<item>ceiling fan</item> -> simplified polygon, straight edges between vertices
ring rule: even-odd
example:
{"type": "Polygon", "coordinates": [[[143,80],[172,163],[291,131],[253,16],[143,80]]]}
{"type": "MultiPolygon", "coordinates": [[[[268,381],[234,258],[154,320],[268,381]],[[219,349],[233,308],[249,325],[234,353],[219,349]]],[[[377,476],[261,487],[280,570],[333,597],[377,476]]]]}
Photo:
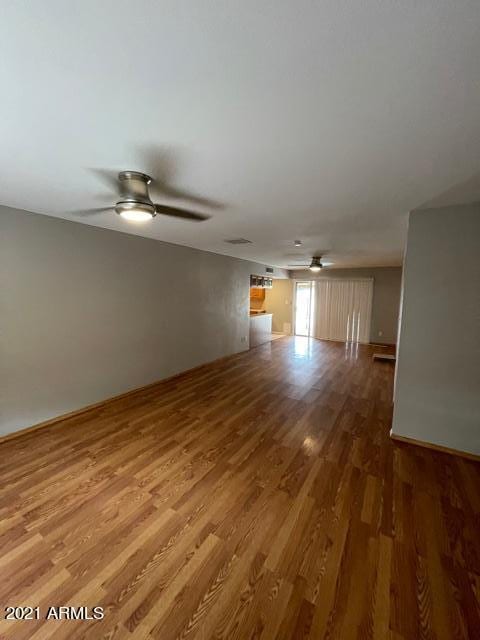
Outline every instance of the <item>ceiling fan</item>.
{"type": "Polygon", "coordinates": [[[207,220],[210,216],[181,208],[160,204],[153,203],[149,194],[148,185],[152,183],[152,178],[146,174],[135,171],[123,171],[118,174],[118,179],[111,178],[114,188],[119,191],[119,198],[115,205],[87,210],[81,213],[93,214],[114,209],[117,214],[130,221],[137,222],[144,222],[152,219],[159,214],[197,222],[207,220]]]}
{"type": "Polygon", "coordinates": [[[288,267],[300,267],[309,268],[313,272],[318,272],[326,266],[329,266],[334,263],[328,262],[321,262],[321,256],[314,256],[309,264],[289,264],[288,267]]]}

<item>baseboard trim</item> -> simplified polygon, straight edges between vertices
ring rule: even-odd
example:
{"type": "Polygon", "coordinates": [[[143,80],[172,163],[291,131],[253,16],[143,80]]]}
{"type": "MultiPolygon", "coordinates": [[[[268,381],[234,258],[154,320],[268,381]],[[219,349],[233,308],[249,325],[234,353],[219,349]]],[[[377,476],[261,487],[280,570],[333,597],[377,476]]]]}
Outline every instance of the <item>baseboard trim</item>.
{"type": "Polygon", "coordinates": [[[383,343],[369,342],[370,345],[373,346],[381,348],[381,347],[390,348],[396,348],[396,343],[383,343]]]}
{"type": "Polygon", "coordinates": [[[148,384],[122,393],[64,414],[52,418],[34,425],[0,436],[0,445],[6,442],[29,434],[41,429],[52,426],[62,421],[77,417],[83,414],[109,405],[133,395],[147,391],[155,387],[164,384],[182,376],[188,375],[201,369],[216,364],[233,357],[248,353],[248,349],[236,353],[227,355],[206,363],[201,364],[168,377],[153,382],[148,384]]]}
{"type": "Polygon", "coordinates": [[[407,444],[408,444],[425,448],[435,451],[465,458],[476,462],[480,462],[480,455],[470,453],[450,448],[416,439],[398,435],[391,432],[390,430],[390,436],[392,440],[407,444]]]}

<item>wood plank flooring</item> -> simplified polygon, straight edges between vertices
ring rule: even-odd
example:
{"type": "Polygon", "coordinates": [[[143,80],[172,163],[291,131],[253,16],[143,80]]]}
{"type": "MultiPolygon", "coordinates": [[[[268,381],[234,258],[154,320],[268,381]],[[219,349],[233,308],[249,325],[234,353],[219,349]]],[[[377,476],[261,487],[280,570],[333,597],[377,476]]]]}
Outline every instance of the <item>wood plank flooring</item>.
{"type": "Polygon", "coordinates": [[[281,638],[410,640],[480,638],[480,464],[456,457],[390,441],[393,364],[372,361],[373,348],[297,338],[284,338],[163,383],[84,414],[0,444],[0,605],[4,606],[39,606],[41,618],[50,606],[104,607],[104,620],[0,621],[0,637],[18,640],[65,639],[260,639],[281,638]]]}

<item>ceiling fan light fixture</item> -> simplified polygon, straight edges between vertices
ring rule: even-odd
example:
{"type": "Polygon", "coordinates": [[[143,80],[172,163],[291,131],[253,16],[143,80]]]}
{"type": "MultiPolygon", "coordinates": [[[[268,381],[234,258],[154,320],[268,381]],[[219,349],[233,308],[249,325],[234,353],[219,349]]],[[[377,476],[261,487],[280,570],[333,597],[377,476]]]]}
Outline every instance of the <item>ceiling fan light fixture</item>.
{"type": "Polygon", "coordinates": [[[322,269],[322,265],[320,257],[314,257],[309,267],[309,269],[313,272],[318,272],[322,269]]]}
{"type": "MultiPolygon", "coordinates": [[[[172,217],[177,219],[198,222],[210,219],[209,215],[165,204],[153,203],[149,194],[148,185],[152,182],[152,178],[146,174],[134,171],[122,171],[117,176],[117,180],[113,179],[113,185],[120,193],[119,198],[114,207],[106,207],[84,210],[82,214],[94,214],[114,208],[115,212],[130,222],[141,223],[149,221],[158,215],[172,217]]],[[[104,170],[96,171],[104,178],[108,178],[108,185],[112,187],[112,176],[104,170]]]]}
{"type": "Polygon", "coordinates": [[[145,222],[151,220],[156,216],[155,206],[146,203],[134,202],[118,202],[114,210],[123,218],[131,222],[145,222]]]}
{"type": "Polygon", "coordinates": [[[120,213],[121,217],[129,221],[134,222],[143,222],[151,220],[153,217],[153,215],[147,212],[139,210],[131,209],[133,210],[128,210],[120,213]]]}

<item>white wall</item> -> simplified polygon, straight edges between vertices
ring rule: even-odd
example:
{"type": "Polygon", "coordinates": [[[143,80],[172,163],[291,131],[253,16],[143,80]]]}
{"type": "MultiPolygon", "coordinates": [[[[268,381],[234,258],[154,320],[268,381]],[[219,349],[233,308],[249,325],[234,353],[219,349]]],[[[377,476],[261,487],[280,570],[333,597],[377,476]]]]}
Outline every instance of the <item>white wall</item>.
{"type": "Polygon", "coordinates": [[[480,454],[480,204],[414,211],[410,216],[404,274],[403,304],[396,381],[393,434],[407,437],[475,454],[480,454]]]}
{"type": "MultiPolygon", "coordinates": [[[[229,354],[248,348],[249,320],[249,274],[265,274],[265,266],[250,262],[41,215],[0,207],[0,435],[11,432],[102,400],[229,354]]],[[[276,268],[274,276],[285,277],[286,273],[276,268]]]]}
{"type": "Polygon", "coordinates": [[[294,279],[313,280],[320,278],[374,278],[374,290],[372,306],[372,315],[370,333],[370,342],[381,344],[396,344],[400,301],[402,271],[401,267],[380,267],[377,268],[337,269],[329,268],[315,275],[308,271],[292,271],[291,274],[294,279]]]}

